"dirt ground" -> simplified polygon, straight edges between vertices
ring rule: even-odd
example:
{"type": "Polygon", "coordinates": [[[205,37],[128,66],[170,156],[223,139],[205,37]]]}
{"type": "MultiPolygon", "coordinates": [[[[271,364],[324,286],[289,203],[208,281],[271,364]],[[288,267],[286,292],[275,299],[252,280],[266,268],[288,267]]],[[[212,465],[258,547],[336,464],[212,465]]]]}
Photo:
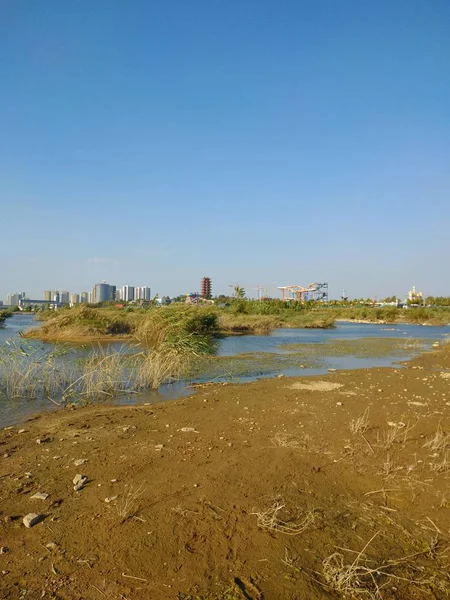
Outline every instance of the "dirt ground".
{"type": "Polygon", "coordinates": [[[189,398],[136,407],[95,406],[46,414],[0,432],[0,598],[4,599],[149,600],[176,599],[309,600],[333,598],[442,599],[450,595],[450,417],[450,347],[420,356],[399,369],[372,369],[331,373],[326,376],[264,380],[244,385],[205,385],[189,398]],[[30,529],[21,520],[29,513],[42,513],[46,518],[30,529]],[[75,491],[73,480],[77,474],[88,477],[81,490],[75,491]],[[31,498],[36,492],[50,494],[46,500],[31,498]]]}

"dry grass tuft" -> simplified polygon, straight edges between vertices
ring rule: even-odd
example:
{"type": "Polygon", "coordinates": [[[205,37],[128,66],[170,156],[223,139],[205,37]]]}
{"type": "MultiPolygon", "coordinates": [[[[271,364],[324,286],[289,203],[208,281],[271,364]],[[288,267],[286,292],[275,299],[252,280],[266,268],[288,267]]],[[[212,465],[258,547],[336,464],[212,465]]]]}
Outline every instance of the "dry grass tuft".
{"type": "Polygon", "coordinates": [[[403,422],[394,423],[390,423],[389,430],[383,432],[382,436],[378,435],[378,445],[385,449],[390,449],[394,444],[407,442],[410,431],[417,425],[418,421],[411,425],[408,420],[407,424],[403,422]]]}
{"type": "Polygon", "coordinates": [[[190,361],[189,354],[184,353],[180,353],[174,350],[169,350],[165,351],[154,351],[149,354],[141,355],[141,362],[137,371],[136,384],[138,389],[152,388],[156,389],[163,383],[172,380],[178,380],[187,375],[189,369],[190,361]]]}
{"type": "Polygon", "coordinates": [[[315,510],[311,510],[305,513],[300,520],[296,519],[284,520],[279,517],[285,506],[278,501],[275,501],[267,510],[255,512],[250,513],[257,516],[257,526],[265,531],[274,532],[279,532],[288,535],[298,535],[304,532],[309,527],[315,523],[317,514],[315,510]]]}
{"type": "Polygon", "coordinates": [[[349,426],[350,430],[353,435],[360,434],[364,434],[369,428],[369,408],[366,408],[363,414],[355,420],[351,421],[349,426]]]}
{"type": "Polygon", "coordinates": [[[122,499],[118,501],[116,507],[117,513],[122,519],[126,519],[134,516],[137,510],[137,502],[139,498],[146,491],[141,484],[136,490],[131,486],[127,493],[122,499]]]}
{"type": "MultiPolygon", "coordinates": [[[[375,538],[380,532],[378,530],[366,544],[361,551],[357,553],[355,558],[352,563],[347,563],[344,553],[339,552],[335,552],[323,560],[322,565],[323,568],[322,573],[326,586],[341,594],[345,597],[354,598],[367,598],[375,600],[381,598],[380,593],[380,588],[381,580],[389,574],[385,571],[387,565],[377,567],[369,566],[373,563],[366,557],[365,552],[375,538]]],[[[345,552],[353,552],[346,549],[341,549],[345,552]]]]}
{"type": "Polygon", "coordinates": [[[286,433],[281,432],[277,432],[273,438],[271,438],[271,441],[274,446],[278,447],[291,448],[295,449],[301,447],[298,441],[289,438],[293,437],[286,433]]]}
{"type": "Polygon", "coordinates": [[[450,471],[450,451],[445,451],[444,455],[439,459],[431,463],[430,464],[430,471],[437,473],[444,473],[450,471]]]}
{"type": "Polygon", "coordinates": [[[430,449],[431,451],[438,452],[444,451],[450,448],[450,434],[443,431],[443,429],[439,423],[436,433],[424,444],[424,447],[430,449]]]}

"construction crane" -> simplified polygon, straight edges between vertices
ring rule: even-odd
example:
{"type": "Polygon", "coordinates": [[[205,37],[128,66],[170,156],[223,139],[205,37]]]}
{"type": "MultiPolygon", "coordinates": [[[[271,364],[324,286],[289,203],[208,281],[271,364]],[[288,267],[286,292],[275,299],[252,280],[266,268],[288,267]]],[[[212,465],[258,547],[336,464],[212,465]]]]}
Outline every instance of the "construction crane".
{"type": "Polygon", "coordinates": [[[326,303],[328,302],[328,283],[324,282],[324,283],[313,282],[307,287],[296,285],[282,286],[278,287],[282,293],[282,301],[295,301],[302,302],[310,300],[320,301],[326,303]]]}

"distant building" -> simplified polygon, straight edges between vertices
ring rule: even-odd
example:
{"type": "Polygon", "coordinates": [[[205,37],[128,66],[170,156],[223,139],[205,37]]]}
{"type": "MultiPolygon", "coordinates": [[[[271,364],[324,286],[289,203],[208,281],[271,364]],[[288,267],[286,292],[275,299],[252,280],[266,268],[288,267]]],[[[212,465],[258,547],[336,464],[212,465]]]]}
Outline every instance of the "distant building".
{"type": "Polygon", "coordinates": [[[9,306],[18,306],[19,302],[19,294],[17,293],[11,293],[6,295],[6,305],[9,306]]]}
{"type": "Polygon", "coordinates": [[[79,294],[71,294],[70,297],[70,304],[73,305],[79,304],[80,300],[80,298],[79,294]]]}
{"type": "Polygon", "coordinates": [[[201,283],[201,291],[200,293],[202,298],[210,298],[211,296],[211,279],[208,277],[203,277],[201,283]]]}
{"type": "Polygon", "coordinates": [[[414,285],[410,291],[409,290],[408,296],[408,300],[412,303],[423,304],[423,294],[421,291],[417,292],[415,287],[414,285]]]}
{"type": "Polygon", "coordinates": [[[69,304],[70,302],[70,295],[68,291],[61,291],[60,294],[60,303],[63,304],[69,304]]]}
{"type": "Polygon", "coordinates": [[[94,292],[94,298],[96,298],[92,301],[96,303],[101,302],[107,302],[114,298],[110,297],[112,287],[115,291],[115,286],[111,286],[104,282],[95,285],[93,292],[94,292]]]}
{"type": "Polygon", "coordinates": [[[52,300],[52,292],[51,290],[47,290],[43,292],[43,300],[49,302],[52,300]]]}
{"type": "Polygon", "coordinates": [[[130,286],[126,285],[121,288],[121,300],[126,301],[133,301],[135,298],[135,290],[134,286],[130,286]]]}
{"type": "Polygon", "coordinates": [[[59,291],[54,291],[52,300],[57,304],[61,303],[60,302],[60,295],[59,291]]]}
{"type": "Polygon", "coordinates": [[[6,305],[9,306],[19,306],[21,302],[22,301],[26,299],[26,295],[25,291],[20,293],[13,293],[7,294],[6,299],[6,305]]]}
{"type": "Polygon", "coordinates": [[[81,292],[80,297],[80,303],[88,303],[89,298],[89,294],[86,292],[81,292]]]}
{"type": "Polygon", "coordinates": [[[135,287],[135,291],[134,298],[136,300],[150,301],[151,299],[151,288],[149,287],[144,286],[142,287],[135,287]]]}

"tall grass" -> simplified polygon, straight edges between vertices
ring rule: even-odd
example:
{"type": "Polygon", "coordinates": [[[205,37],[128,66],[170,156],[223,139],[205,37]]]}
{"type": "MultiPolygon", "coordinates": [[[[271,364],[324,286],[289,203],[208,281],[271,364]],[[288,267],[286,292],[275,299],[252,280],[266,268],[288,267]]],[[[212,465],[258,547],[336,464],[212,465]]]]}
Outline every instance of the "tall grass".
{"type": "Polygon", "coordinates": [[[26,337],[52,341],[75,341],[90,338],[99,338],[109,336],[130,336],[134,329],[134,315],[119,312],[113,309],[96,309],[84,306],[83,307],[69,308],[56,311],[49,311],[43,315],[44,323],[37,329],[32,329],[26,333],[26,337]]]}
{"type": "Polygon", "coordinates": [[[100,347],[86,352],[80,358],[80,351],[60,347],[50,351],[44,348],[21,342],[20,344],[9,344],[0,348],[0,395],[9,398],[25,397],[32,398],[49,398],[56,402],[68,402],[76,399],[95,400],[107,398],[122,393],[129,393],[158,388],[161,384],[179,379],[188,373],[189,365],[189,355],[167,350],[142,351],[134,346],[125,345],[118,349],[100,347]]]}
{"type": "Polygon", "coordinates": [[[214,349],[214,342],[220,335],[217,311],[209,308],[182,306],[173,306],[149,311],[141,317],[134,331],[134,337],[148,348],[165,351],[170,350],[194,355],[212,353],[214,349]]]}

